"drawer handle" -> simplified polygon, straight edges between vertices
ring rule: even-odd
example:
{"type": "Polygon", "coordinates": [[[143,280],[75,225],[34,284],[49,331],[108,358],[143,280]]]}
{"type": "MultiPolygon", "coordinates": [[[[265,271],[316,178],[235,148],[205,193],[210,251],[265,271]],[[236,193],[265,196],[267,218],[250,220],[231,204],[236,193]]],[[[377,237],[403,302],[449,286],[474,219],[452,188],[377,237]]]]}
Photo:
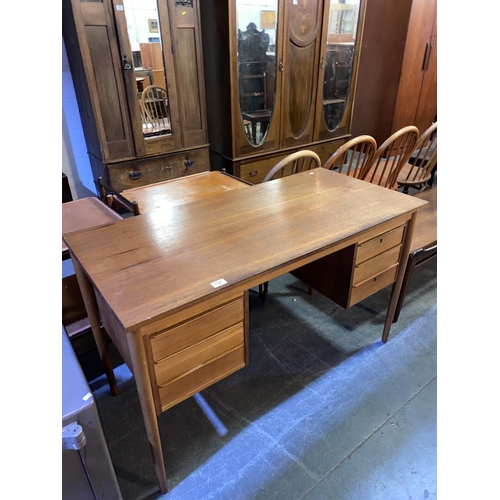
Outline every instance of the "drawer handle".
{"type": "Polygon", "coordinates": [[[373,281],[376,282],[377,278],[376,276],[373,281]]]}
{"type": "Polygon", "coordinates": [[[383,238],[380,238],[380,242],[378,243],[382,243],[383,242],[383,238]]]}
{"type": "Polygon", "coordinates": [[[249,176],[252,177],[253,177],[257,176],[258,172],[258,171],[257,169],[254,173],[250,172],[249,171],[249,176]]]}
{"type": "Polygon", "coordinates": [[[189,171],[187,170],[196,162],[193,160],[185,160],[184,162],[185,168],[186,166],[185,172],[189,171]]]}
{"type": "Polygon", "coordinates": [[[129,178],[132,180],[138,180],[142,175],[143,174],[139,171],[133,171],[129,172],[129,178]]]}

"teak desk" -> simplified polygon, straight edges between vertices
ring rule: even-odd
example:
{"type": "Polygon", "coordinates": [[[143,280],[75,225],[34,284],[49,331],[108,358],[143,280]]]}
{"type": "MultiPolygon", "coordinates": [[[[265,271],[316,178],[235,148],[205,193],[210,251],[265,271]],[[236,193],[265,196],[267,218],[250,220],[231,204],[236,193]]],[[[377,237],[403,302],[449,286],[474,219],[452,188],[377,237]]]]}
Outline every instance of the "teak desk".
{"type": "MultiPolygon", "coordinates": [[[[161,491],[168,491],[157,416],[169,408],[243,367],[249,363],[249,327],[248,290],[252,287],[346,248],[351,248],[351,261],[345,259],[339,264],[350,269],[351,279],[344,282],[346,299],[350,306],[394,281],[382,338],[387,340],[408,255],[417,211],[427,202],[321,168],[242,189],[231,190],[218,195],[123,220],[107,226],[69,235],[65,239],[74,260],[80,264],[94,290],[102,322],[135,378],[156,472],[161,491]]],[[[324,268],[324,274],[335,273],[335,269],[324,268]]]]}

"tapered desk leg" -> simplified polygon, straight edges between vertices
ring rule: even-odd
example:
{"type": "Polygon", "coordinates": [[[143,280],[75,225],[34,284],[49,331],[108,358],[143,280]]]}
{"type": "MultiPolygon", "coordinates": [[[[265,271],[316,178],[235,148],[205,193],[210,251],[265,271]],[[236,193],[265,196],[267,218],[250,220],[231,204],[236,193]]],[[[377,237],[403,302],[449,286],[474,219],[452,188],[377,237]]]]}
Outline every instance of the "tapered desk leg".
{"type": "Polygon", "coordinates": [[[102,329],[93,287],[77,261],[70,252],[73,265],[88,317],[90,322],[92,331],[100,357],[104,367],[108,383],[110,387],[111,393],[114,397],[118,395],[118,389],[114,375],[112,364],[110,359],[106,341],[102,329]]]}
{"type": "Polygon", "coordinates": [[[127,341],[131,355],[132,369],[136,383],[140,402],[155,469],[161,493],[166,493],[168,488],[160,434],[151,385],[146,354],[143,339],[139,332],[127,332],[127,341]]]}
{"type": "Polygon", "coordinates": [[[382,342],[387,342],[396,309],[397,304],[401,289],[402,283],[404,277],[410,250],[413,233],[417,215],[416,211],[408,222],[406,231],[405,238],[401,252],[401,259],[398,268],[397,276],[392,288],[382,336],[382,342]]]}

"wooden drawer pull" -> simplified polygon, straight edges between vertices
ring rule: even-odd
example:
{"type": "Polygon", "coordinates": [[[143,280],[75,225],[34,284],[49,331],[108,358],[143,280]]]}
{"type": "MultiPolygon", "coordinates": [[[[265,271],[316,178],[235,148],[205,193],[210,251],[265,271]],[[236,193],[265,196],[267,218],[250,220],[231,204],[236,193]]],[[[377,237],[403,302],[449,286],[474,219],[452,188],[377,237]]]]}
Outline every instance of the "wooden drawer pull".
{"type": "Polygon", "coordinates": [[[258,175],[258,170],[254,171],[256,172],[249,172],[249,176],[252,177],[254,177],[258,175]]]}

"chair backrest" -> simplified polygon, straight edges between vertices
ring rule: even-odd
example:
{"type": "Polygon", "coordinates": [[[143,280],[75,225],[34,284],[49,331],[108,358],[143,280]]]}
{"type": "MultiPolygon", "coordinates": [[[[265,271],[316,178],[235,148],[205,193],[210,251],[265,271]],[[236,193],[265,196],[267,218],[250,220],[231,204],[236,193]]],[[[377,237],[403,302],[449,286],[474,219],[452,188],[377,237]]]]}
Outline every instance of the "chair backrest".
{"type": "Polygon", "coordinates": [[[276,164],[263,179],[263,183],[279,177],[283,177],[287,172],[287,167],[290,167],[290,174],[293,174],[316,168],[321,167],[321,161],[319,156],[315,152],[308,150],[301,150],[289,155],[276,164]]]}
{"type": "Polygon", "coordinates": [[[432,170],[437,163],[437,122],[435,122],[419,137],[413,150],[410,155],[406,166],[404,170],[404,178],[402,171],[399,181],[410,184],[423,183],[430,179],[432,170]]]}
{"type": "Polygon", "coordinates": [[[333,170],[338,168],[338,172],[352,177],[358,178],[361,172],[369,166],[373,160],[377,145],[376,140],[372,137],[368,135],[362,135],[348,141],[335,151],[328,159],[323,168],[333,170]]]}
{"type": "Polygon", "coordinates": [[[143,122],[147,129],[151,128],[155,131],[158,131],[170,129],[170,122],[168,106],[168,101],[166,89],[157,85],[150,85],[143,90],[141,97],[141,111],[143,122]]]}
{"type": "Polygon", "coordinates": [[[416,126],[406,126],[392,134],[376,151],[371,165],[367,165],[360,174],[359,178],[366,181],[391,189],[397,189],[397,178],[400,171],[407,161],[414,148],[420,132],[416,126]]]}

